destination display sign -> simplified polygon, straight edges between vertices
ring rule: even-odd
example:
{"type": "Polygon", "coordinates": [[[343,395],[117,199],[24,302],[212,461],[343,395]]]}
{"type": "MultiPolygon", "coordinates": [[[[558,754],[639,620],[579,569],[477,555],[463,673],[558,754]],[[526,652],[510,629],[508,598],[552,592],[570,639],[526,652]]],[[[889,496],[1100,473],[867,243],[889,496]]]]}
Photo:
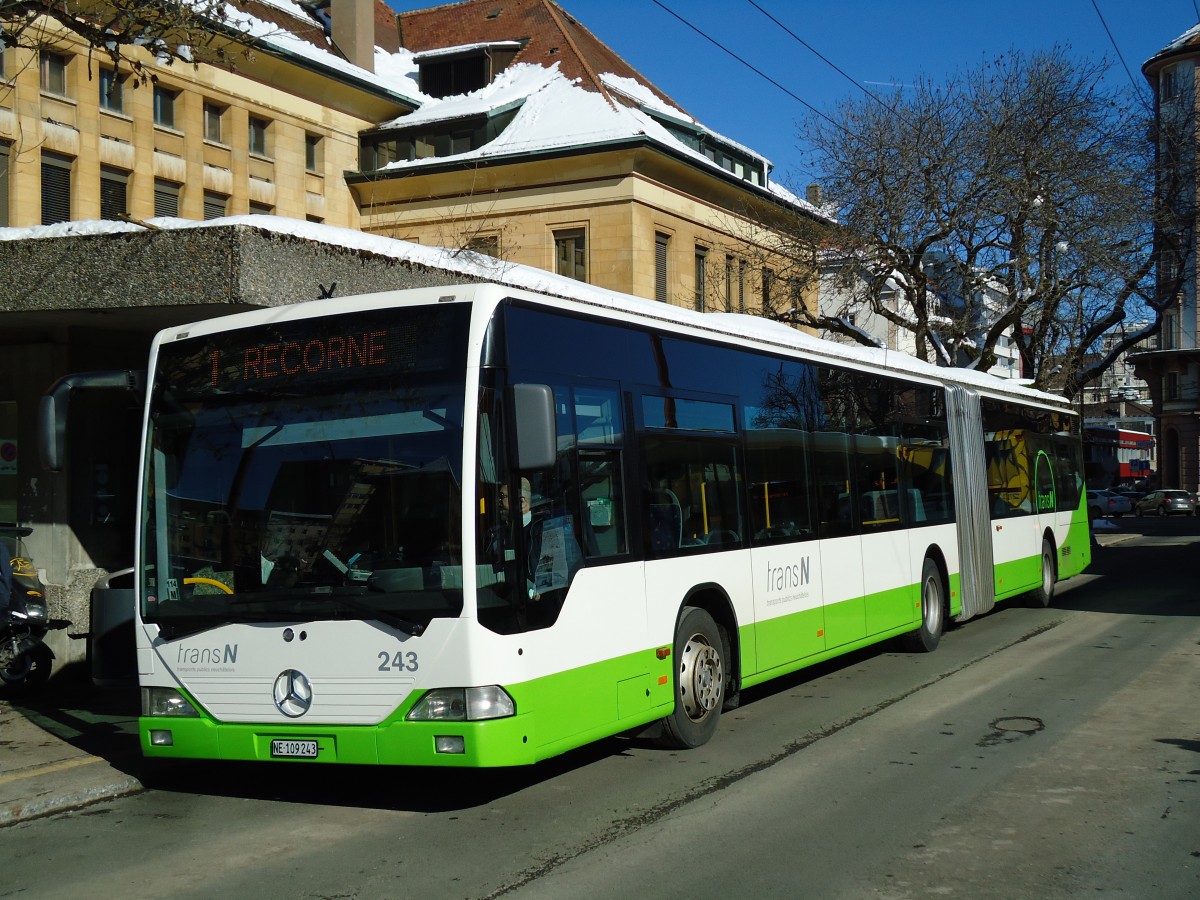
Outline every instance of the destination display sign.
{"type": "Polygon", "coordinates": [[[313,318],[228,331],[164,344],[160,349],[155,387],[169,388],[174,395],[225,393],[242,390],[293,392],[332,382],[386,378],[398,375],[461,369],[464,365],[470,308],[465,304],[392,309],[313,318]]]}

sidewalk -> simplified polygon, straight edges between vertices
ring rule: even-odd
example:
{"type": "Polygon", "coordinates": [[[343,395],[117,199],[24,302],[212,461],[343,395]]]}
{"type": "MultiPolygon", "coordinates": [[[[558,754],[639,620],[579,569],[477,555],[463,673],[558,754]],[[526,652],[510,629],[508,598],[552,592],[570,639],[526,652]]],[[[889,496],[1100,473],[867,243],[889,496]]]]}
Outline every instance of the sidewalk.
{"type": "Polygon", "coordinates": [[[56,674],[41,692],[17,697],[0,688],[0,828],[30,819],[83,806],[94,801],[139,791],[143,787],[136,773],[144,768],[137,737],[138,693],[136,687],[96,688],[86,671],[77,672],[72,667],[56,674]]]}

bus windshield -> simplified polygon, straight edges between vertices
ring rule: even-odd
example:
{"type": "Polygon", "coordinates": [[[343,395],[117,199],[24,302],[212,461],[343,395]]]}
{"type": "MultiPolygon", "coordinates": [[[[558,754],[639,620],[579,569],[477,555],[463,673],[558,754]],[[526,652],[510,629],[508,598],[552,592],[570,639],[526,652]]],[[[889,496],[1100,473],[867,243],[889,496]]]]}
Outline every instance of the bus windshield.
{"type": "Polygon", "coordinates": [[[142,616],[172,637],[232,622],[346,618],[379,620],[416,635],[436,616],[457,616],[461,611],[461,480],[465,345],[469,309],[409,309],[339,317],[334,327],[319,319],[228,332],[163,346],[159,355],[150,407],[142,537],[142,616]]]}

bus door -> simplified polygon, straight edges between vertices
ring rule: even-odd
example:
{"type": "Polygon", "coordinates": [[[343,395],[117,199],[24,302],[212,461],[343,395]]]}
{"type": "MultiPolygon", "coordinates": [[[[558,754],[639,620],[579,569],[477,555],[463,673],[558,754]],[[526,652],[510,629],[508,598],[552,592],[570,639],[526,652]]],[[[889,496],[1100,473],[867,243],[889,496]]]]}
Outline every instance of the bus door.
{"type": "MultiPolygon", "coordinates": [[[[736,430],[735,405],[732,398],[681,396],[681,392],[654,387],[643,392],[637,402],[641,465],[642,532],[645,560],[645,587],[653,630],[661,634],[664,625],[672,627],[680,604],[696,587],[720,591],[730,600],[738,623],[751,621],[751,574],[747,524],[744,512],[741,449],[736,430]]],[[[742,646],[744,655],[753,649],[742,646]]]]}
{"type": "Polygon", "coordinates": [[[858,532],[861,516],[857,509],[852,436],[846,433],[829,431],[812,433],[812,455],[816,489],[815,499],[820,551],[821,586],[825,625],[825,648],[833,648],[864,638],[867,632],[862,546],[862,537],[858,532]]]}
{"type": "Polygon", "coordinates": [[[749,518],[753,545],[751,549],[754,598],[755,643],[759,671],[772,669],[825,650],[825,614],[822,602],[821,558],[814,515],[808,432],[796,428],[776,427],[747,430],[746,440],[749,518]]]}
{"type": "Polygon", "coordinates": [[[997,599],[1008,597],[1034,586],[1040,576],[1040,570],[1030,562],[1040,558],[1039,517],[1036,513],[1032,460],[1024,429],[1014,428],[1000,430],[985,434],[988,488],[991,505],[991,512],[995,591],[997,599]]]}

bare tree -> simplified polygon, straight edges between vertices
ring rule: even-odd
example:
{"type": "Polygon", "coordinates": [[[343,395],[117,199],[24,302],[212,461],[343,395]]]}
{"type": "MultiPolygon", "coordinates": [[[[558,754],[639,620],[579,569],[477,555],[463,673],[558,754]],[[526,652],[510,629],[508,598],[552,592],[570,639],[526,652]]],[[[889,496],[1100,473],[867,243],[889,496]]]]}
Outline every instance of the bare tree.
{"type": "Polygon", "coordinates": [[[5,46],[37,51],[55,44],[58,35],[46,23],[75,34],[95,52],[107,58],[115,68],[124,61],[136,81],[145,81],[152,76],[145,57],[132,51],[134,47],[149,51],[159,64],[171,62],[233,64],[237,55],[245,51],[246,24],[228,16],[226,0],[0,0],[0,38],[5,46]]]}
{"type": "MultiPolygon", "coordinates": [[[[1163,310],[1180,288],[1182,265],[1169,278],[1156,277],[1155,263],[1174,246],[1186,246],[1195,197],[1188,181],[1155,168],[1156,151],[1176,153],[1190,145],[1181,129],[1160,128],[1156,142],[1148,140],[1151,111],[1134,92],[1107,83],[1107,63],[1073,59],[1061,47],[1030,55],[1014,52],[938,86],[925,78],[884,98],[847,99],[831,117],[813,116],[803,134],[816,150],[825,195],[837,208],[838,224],[825,256],[852,302],[911,334],[917,355],[929,361],[986,369],[995,364],[997,342],[1008,333],[1016,340],[1024,369],[1038,388],[1054,385],[1072,397],[1126,349],[1159,328],[1163,310]],[[1150,323],[1113,342],[1105,354],[1097,355],[1101,336],[1120,328],[1127,320],[1150,323]],[[887,302],[898,291],[901,303],[887,302]]],[[[799,321],[870,342],[841,310],[798,310],[799,321]]]]}

